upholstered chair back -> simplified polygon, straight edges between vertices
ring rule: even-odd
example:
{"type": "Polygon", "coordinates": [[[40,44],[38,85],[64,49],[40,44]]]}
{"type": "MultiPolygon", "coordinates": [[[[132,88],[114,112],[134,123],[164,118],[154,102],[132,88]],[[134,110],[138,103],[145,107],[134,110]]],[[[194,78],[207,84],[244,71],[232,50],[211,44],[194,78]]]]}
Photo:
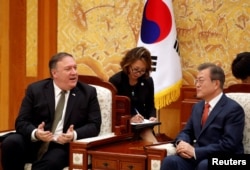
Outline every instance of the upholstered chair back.
{"type": "Polygon", "coordinates": [[[232,99],[239,103],[243,108],[245,113],[245,125],[244,130],[243,137],[244,153],[246,154],[250,154],[250,93],[226,93],[227,96],[232,99]]]}
{"type": "Polygon", "coordinates": [[[98,100],[100,106],[102,121],[101,127],[100,131],[99,136],[106,134],[112,133],[112,94],[110,90],[106,88],[96,85],[91,85],[94,86],[96,88],[98,100]]]}

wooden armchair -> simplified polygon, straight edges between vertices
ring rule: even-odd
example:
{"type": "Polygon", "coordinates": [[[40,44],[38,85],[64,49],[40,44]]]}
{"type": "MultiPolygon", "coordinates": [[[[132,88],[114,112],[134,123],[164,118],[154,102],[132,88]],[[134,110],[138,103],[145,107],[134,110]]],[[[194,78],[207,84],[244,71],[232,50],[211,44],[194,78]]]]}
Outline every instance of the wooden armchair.
{"type": "Polygon", "coordinates": [[[79,76],[79,80],[94,86],[97,90],[98,98],[101,109],[102,119],[101,132],[97,137],[89,138],[76,141],[70,143],[70,164],[69,169],[78,169],[87,170],[91,162],[91,158],[88,154],[88,149],[90,149],[97,146],[132,138],[131,128],[130,123],[130,99],[125,96],[120,96],[116,95],[116,89],[111,83],[103,81],[97,77],[89,76],[79,76]]]}
{"type": "MultiPolygon", "coordinates": [[[[245,112],[245,122],[244,133],[243,142],[245,154],[250,154],[250,133],[249,135],[250,127],[250,84],[234,84],[224,89],[224,91],[228,97],[229,97],[238,102],[243,108],[245,112]]],[[[159,144],[153,145],[145,146],[145,150],[147,154],[148,160],[148,167],[149,167],[153,170],[159,170],[161,165],[161,160],[168,155],[175,154],[175,148],[173,144],[171,144],[171,141],[167,141],[159,144]]],[[[196,97],[195,100],[192,98],[189,100],[185,98],[184,101],[185,99],[184,105],[182,102],[181,109],[181,114],[185,109],[185,113],[191,113],[192,106],[200,100],[196,97]],[[189,110],[186,109],[189,108],[189,110]]],[[[189,89],[189,94],[191,90],[192,91],[194,92],[189,96],[196,96],[195,93],[195,88],[192,90],[189,89]]],[[[183,126],[183,121],[182,119],[181,126],[183,126]]],[[[187,118],[190,116],[186,115],[185,117],[187,118]]],[[[187,121],[186,119],[185,122],[187,121]]]]}
{"type": "MultiPolygon", "coordinates": [[[[95,87],[97,91],[97,95],[100,106],[101,111],[102,119],[101,129],[99,135],[96,137],[88,138],[72,142],[70,145],[70,166],[63,169],[65,170],[70,169],[79,169],[84,170],[88,169],[88,165],[91,161],[91,159],[88,155],[87,150],[92,147],[109,143],[129,138],[133,138],[132,137],[130,122],[130,99],[125,96],[117,96],[115,87],[111,83],[104,81],[97,77],[84,75],[79,75],[79,81],[81,81],[91,85],[95,87]]],[[[31,169],[31,164],[26,164],[24,169],[27,170],[31,169]]],[[[0,136],[8,132],[3,132],[0,136]]],[[[2,169],[0,163],[0,170],[2,169]]]]}
{"type": "Polygon", "coordinates": [[[101,130],[98,136],[108,133],[112,132],[116,135],[127,134],[131,134],[131,130],[129,124],[130,116],[131,118],[130,111],[130,100],[128,97],[124,96],[120,96],[116,95],[116,90],[115,88],[110,82],[104,81],[98,77],[85,75],[79,75],[79,80],[95,87],[97,91],[97,95],[101,110],[102,117],[102,121],[101,130]]]}

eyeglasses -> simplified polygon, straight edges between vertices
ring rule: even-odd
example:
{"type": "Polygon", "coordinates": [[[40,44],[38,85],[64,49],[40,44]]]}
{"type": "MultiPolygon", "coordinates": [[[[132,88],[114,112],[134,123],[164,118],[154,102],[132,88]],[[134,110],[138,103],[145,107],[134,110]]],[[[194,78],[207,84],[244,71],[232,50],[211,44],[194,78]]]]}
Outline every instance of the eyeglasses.
{"type": "Polygon", "coordinates": [[[201,84],[199,85],[204,84],[202,83],[206,80],[202,79],[195,79],[194,82],[195,86],[197,84],[201,84]]]}
{"type": "Polygon", "coordinates": [[[134,68],[130,67],[133,74],[134,72],[134,74],[139,73],[141,75],[145,73],[147,71],[143,70],[139,70],[139,68],[134,68]]]}
{"type": "MultiPolygon", "coordinates": [[[[195,86],[197,84],[202,85],[205,80],[206,79],[199,78],[201,79],[195,79],[194,82],[195,86]]],[[[216,80],[219,80],[217,79],[211,79],[211,83],[212,82],[216,80]]]]}

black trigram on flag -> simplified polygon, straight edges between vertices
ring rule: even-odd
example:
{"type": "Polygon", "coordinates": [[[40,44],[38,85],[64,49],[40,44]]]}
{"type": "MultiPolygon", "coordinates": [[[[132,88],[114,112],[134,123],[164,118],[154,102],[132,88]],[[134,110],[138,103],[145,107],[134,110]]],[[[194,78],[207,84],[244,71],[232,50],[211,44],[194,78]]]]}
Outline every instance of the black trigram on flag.
{"type": "Polygon", "coordinates": [[[179,50],[179,44],[177,38],[174,45],[174,48],[180,57],[179,50]]]}
{"type": "MultiPolygon", "coordinates": [[[[154,71],[155,73],[157,66],[157,58],[159,57],[155,56],[151,56],[152,66],[152,71],[154,71]]],[[[176,38],[174,45],[174,47],[173,47],[178,54],[179,56],[179,44],[177,39],[176,38]]]]}
{"type": "Polygon", "coordinates": [[[156,71],[157,61],[157,56],[151,56],[152,66],[152,71],[156,72],[154,71],[156,71]]]}

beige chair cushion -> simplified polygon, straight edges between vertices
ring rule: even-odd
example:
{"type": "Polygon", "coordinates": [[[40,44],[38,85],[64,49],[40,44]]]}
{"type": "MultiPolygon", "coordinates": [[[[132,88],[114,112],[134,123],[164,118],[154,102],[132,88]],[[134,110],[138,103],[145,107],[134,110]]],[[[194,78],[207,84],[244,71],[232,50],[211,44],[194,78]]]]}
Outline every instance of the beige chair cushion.
{"type": "Polygon", "coordinates": [[[175,155],[176,154],[176,150],[175,146],[171,143],[168,143],[164,144],[152,146],[152,148],[161,149],[166,149],[167,153],[167,156],[171,155],[175,155]]]}
{"type": "Polygon", "coordinates": [[[110,90],[106,88],[100,86],[92,85],[93,86],[96,88],[98,100],[100,106],[102,121],[101,127],[100,131],[99,136],[102,135],[110,133],[112,133],[112,94],[110,90]]]}
{"type": "Polygon", "coordinates": [[[226,95],[230,98],[234,100],[240,104],[243,108],[245,112],[245,125],[243,135],[244,135],[243,137],[244,153],[246,154],[250,154],[250,93],[227,93],[226,95]]]}

